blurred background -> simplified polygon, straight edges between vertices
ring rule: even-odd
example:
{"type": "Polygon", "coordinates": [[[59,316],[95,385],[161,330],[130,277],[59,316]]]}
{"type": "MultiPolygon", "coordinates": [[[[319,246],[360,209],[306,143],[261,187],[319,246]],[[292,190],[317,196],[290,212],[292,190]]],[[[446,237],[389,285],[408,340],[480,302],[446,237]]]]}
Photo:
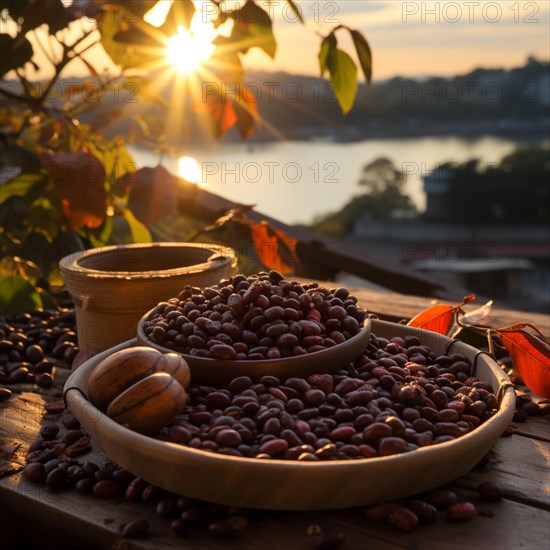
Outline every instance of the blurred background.
{"type": "MultiPolygon", "coordinates": [[[[139,138],[126,139],[125,144],[137,168],[160,165],[206,193],[228,200],[224,207],[251,205],[261,218],[272,220],[302,244],[315,245],[317,234],[325,249],[354,260],[355,264],[321,265],[300,272],[350,283],[386,289],[386,277],[372,266],[380,260],[394,275],[402,271],[417,282],[424,278],[460,293],[474,292],[494,299],[498,305],[546,312],[550,306],[550,5],[547,1],[513,2],[302,1],[294,2],[265,2],[264,8],[275,22],[276,55],[264,47],[247,48],[242,57],[245,69],[240,88],[201,72],[217,44],[215,37],[232,31],[208,25],[210,12],[201,1],[190,28],[202,41],[172,43],[167,54],[169,65],[182,75],[196,74],[201,81],[193,93],[189,83],[154,76],[156,68],[118,82],[118,87],[103,88],[101,103],[78,116],[81,124],[93,124],[104,113],[101,131],[105,136],[131,135],[136,123],[148,128],[139,138]],[[328,80],[319,76],[319,40],[339,25],[349,25],[365,34],[372,52],[372,81],[369,86],[357,72],[358,87],[354,105],[345,116],[328,80]],[[224,94],[237,96],[243,90],[257,102],[257,129],[245,141],[236,126],[214,141],[208,128],[186,106],[192,94],[207,102],[209,94],[219,94],[221,86],[224,94]],[[178,47],[196,49],[202,57],[191,65],[178,47]],[[148,94],[135,95],[151,84],[148,94]],[[112,115],[124,107],[124,116],[112,115]]],[[[60,74],[65,101],[69,89],[81,91],[90,81],[90,62],[99,78],[117,73],[112,50],[95,45],[60,74]]],[[[152,231],[153,238],[167,238],[172,230],[184,239],[197,229],[173,219],[152,231]]],[[[145,22],[161,27],[175,2],[162,0],[145,12],[145,22]]],[[[37,81],[50,79],[55,68],[39,62],[33,76],[37,81]]],[[[428,293],[418,285],[396,285],[388,279],[388,288],[422,294],[428,293]]],[[[339,47],[353,49],[352,36],[338,33],[339,47]]],[[[3,85],[19,86],[13,72],[6,75],[3,85]]],[[[90,2],[62,2],[76,8],[90,2]]],[[[230,238],[213,234],[238,249],[230,238]]],[[[5,17],[4,24],[9,31],[11,22],[5,17]]],[[[356,52],[349,53],[359,63],[356,52]]]]}

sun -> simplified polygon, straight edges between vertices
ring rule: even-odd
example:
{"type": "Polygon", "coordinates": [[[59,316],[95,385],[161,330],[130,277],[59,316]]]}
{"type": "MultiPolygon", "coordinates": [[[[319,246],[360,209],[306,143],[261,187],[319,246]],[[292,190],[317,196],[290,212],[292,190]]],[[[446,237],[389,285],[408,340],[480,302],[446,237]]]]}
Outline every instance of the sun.
{"type": "Polygon", "coordinates": [[[210,58],[215,50],[215,45],[211,43],[217,34],[210,25],[204,24],[192,26],[190,31],[181,26],[178,27],[178,32],[169,38],[167,42],[166,54],[169,61],[178,72],[183,75],[188,75],[196,71],[201,66],[203,62],[210,58]]]}
{"type": "Polygon", "coordinates": [[[180,158],[178,164],[178,172],[181,177],[186,180],[192,183],[201,183],[201,169],[198,163],[195,159],[191,157],[186,156],[180,158]]]}

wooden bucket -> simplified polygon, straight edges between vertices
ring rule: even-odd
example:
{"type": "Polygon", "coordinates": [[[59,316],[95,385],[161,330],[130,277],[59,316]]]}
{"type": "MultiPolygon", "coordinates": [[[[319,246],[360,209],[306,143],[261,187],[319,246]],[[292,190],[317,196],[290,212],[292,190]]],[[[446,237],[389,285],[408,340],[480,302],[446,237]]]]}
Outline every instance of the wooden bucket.
{"type": "Polygon", "coordinates": [[[135,336],[137,323],[144,313],[162,301],[178,295],[185,285],[204,287],[214,285],[231,273],[235,263],[235,255],[232,249],[210,244],[174,243],[153,243],[103,247],[65,256],[60,262],[60,268],[68,290],[75,304],[78,338],[82,358],[87,358],[135,336]]]}

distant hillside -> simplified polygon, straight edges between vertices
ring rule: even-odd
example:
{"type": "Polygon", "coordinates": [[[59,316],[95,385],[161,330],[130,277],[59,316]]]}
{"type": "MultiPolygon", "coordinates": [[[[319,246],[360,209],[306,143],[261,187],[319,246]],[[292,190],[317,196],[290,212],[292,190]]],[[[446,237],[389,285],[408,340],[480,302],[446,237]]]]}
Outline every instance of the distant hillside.
{"type": "MultiPolygon", "coordinates": [[[[329,138],[338,141],[349,141],[369,138],[419,136],[452,134],[470,136],[490,134],[541,138],[548,137],[550,130],[550,64],[530,58],[525,65],[511,70],[479,68],[467,74],[448,78],[434,77],[422,80],[397,77],[383,82],[376,82],[370,87],[360,84],[355,106],[346,118],[342,115],[327,80],[289,73],[247,72],[248,89],[258,100],[260,114],[265,121],[264,128],[256,132],[251,141],[268,141],[281,138],[294,139],[329,138]]],[[[108,111],[122,110],[123,117],[113,119],[105,129],[109,134],[124,133],[132,122],[142,117],[150,123],[152,136],[162,133],[168,115],[152,98],[136,100],[133,93],[134,87],[118,82],[102,94],[101,110],[108,111]]],[[[199,121],[192,117],[187,117],[185,128],[188,138],[196,142],[208,139],[199,121]]],[[[158,95],[169,105],[173,87],[168,83],[158,95]]],[[[227,141],[241,141],[236,132],[232,131],[223,139],[227,141]]],[[[64,89],[79,79],[62,80],[59,88],[64,89]]],[[[86,122],[90,121],[91,115],[84,115],[80,118],[86,122]]],[[[16,83],[5,83],[12,91],[16,83]]],[[[208,93],[208,85],[203,85],[203,94],[208,93]]]]}

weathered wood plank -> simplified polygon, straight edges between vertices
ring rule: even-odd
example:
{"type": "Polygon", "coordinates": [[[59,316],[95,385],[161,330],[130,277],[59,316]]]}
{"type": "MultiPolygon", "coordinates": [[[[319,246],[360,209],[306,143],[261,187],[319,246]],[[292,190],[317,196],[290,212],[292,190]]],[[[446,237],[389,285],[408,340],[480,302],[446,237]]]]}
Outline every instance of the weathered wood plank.
{"type": "Polygon", "coordinates": [[[509,437],[500,438],[491,451],[489,461],[485,468],[474,470],[457,481],[457,485],[470,489],[475,489],[489,477],[491,481],[497,482],[503,489],[508,499],[530,504],[550,511],[550,478],[549,474],[550,458],[550,443],[517,435],[513,435],[509,437]]]}
{"type": "MultiPolygon", "coordinates": [[[[436,523],[426,527],[422,527],[410,534],[404,534],[388,525],[376,523],[366,519],[362,510],[342,511],[330,512],[327,519],[344,527],[355,527],[369,532],[372,536],[385,543],[392,542],[402,548],[420,550],[440,550],[446,548],[456,549],[473,547],[483,550],[508,550],[544,548],[550,538],[550,516],[549,512],[507,500],[495,503],[482,502],[474,492],[458,489],[459,499],[474,502],[479,514],[466,523],[457,523],[446,520],[444,512],[440,512],[440,518],[436,523]]],[[[350,546],[350,548],[363,548],[360,546],[350,546]]],[[[378,548],[377,544],[369,547],[378,548]]]]}

